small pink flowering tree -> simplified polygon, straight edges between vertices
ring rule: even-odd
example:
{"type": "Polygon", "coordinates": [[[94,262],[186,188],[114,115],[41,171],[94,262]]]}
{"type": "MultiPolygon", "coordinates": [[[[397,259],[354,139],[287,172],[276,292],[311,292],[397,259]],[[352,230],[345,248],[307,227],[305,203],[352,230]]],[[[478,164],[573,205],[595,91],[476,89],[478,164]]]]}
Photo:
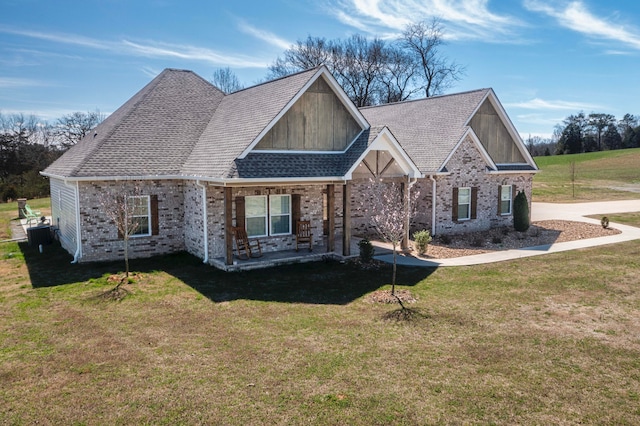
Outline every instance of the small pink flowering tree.
{"type": "Polygon", "coordinates": [[[417,201],[419,197],[419,191],[412,191],[411,188],[394,181],[386,182],[379,180],[370,179],[363,189],[362,209],[368,216],[378,236],[393,246],[393,265],[391,294],[395,296],[395,290],[397,263],[397,250],[403,240],[408,236],[410,224],[416,212],[417,201]]]}

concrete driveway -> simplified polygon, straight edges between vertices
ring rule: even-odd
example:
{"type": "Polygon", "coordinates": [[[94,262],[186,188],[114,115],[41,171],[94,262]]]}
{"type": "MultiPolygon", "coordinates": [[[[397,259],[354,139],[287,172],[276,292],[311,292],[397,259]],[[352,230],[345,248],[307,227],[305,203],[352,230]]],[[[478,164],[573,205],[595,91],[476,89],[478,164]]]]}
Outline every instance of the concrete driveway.
{"type": "MultiPolygon", "coordinates": [[[[424,259],[408,255],[399,255],[396,262],[402,265],[432,267],[449,266],[465,266],[496,262],[571,250],[640,239],[640,228],[615,223],[611,222],[610,226],[620,230],[620,234],[610,236],[565,242],[526,248],[491,252],[462,257],[445,259],[424,259]]],[[[593,219],[584,217],[590,215],[609,215],[615,213],[640,212],[640,200],[615,201],[564,204],[546,203],[532,203],[532,221],[551,220],[569,220],[600,224],[600,219],[593,219]]],[[[390,263],[393,263],[393,255],[386,253],[375,257],[376,259],[390,263]]]]}

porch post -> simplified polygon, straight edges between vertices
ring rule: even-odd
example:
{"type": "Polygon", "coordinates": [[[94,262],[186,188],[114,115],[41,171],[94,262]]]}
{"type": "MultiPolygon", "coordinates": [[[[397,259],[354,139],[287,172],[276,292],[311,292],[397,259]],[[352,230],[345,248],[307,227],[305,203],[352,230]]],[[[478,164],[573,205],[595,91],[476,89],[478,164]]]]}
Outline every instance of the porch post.
{"type": "Polygon", "coordinates": [[[225,236],[226,258],[225,262],[228,266],[233,264],[233,244],[232,221],[232,216],[233,212],[232,207],[232,187],[224,187],[224,220],[225,236]]]}
{"type": "Polygon", "coordinates": [[[351,210],[350,206],[351,186],[350,182],[345,182],[343,189],[343,256],[350,256],[351,232],[351,210]]]}
{"type": "MultiPolygon", "coordinates": [[[[408,250],[409,246],[409,237],[410,215],[410,199],[409,194],[410,196],[409,190],[410,192],[408,181],[406,184],[404,183],[401,184],[402,194],[404,202],[406,205],[406,214],[404,226],[404,234],[403,238],[401,242],[401,249],[404,251],[408,250]]],[[[407,175],[407,181],[409,178],[407,175]]]]}
{"type": "Polygon", "coordinates": [[[327,211],[328,231],[327,252],[331,253],[335,251],[335,214],[336,216],[335,207],[335,191],[334,184],[328,184],[326,189],[327,193],[327,211]]]}

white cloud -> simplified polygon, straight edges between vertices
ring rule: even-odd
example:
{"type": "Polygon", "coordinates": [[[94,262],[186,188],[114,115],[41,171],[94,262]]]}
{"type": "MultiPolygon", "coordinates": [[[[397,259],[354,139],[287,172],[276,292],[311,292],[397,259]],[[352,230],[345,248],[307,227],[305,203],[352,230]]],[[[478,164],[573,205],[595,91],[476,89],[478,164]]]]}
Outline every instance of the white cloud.
{"type": "Polygon", "coordinates": [[[243,21],[241,21],[239,25],[240,30],[256,38],[266,42],[274,46],[284,50],[288,49],[292,44],[290,41],[285,40],[270,32],[256,28],[243,21]]]}
{"type": "Polygon", "coordinates": [[[147,41],[144,44],[123,39],[122,44],[130,54],[134,55],[150,57],[175,58],[208,62],[215,65],[221,65],[237,67],[257,67],[261,68],[267,66],[267,61],[258,61],[252,58],[244,56],[222,54],[210,49],[187,45],[182,45],[159,42],[147,41]]]}
{"type": "Polygon", "coordinates": [[[525,109],[544,110],[555,110],[553,111],[562,110],[572,111],[589,110],[593,110],[601,108],[601,106],[585,103],[557,100],[549,101],[538,98],[535,98],[527,101],[516,103],[506,103],[505,106],[525,109]]]}
{"type": "Polygon", "coordinates": [[[24,30],[17,30],[0,25],[0,32],[48,41],[55,43],[80,46],[97,50],[109,51],[115,54],[126,54],[133,56],[168,58],[174,58],[206,62],[217,65],[252,68],[262,68],[268,65],[268,60],[260,61],[248,56],[222,53],[210,49],[189,45],[183,45],[153,41],[137,42],[127,40],[115,41],[106,41],[89,38],[74,34],[52,33],[24,30]]]}
{"type": "Polygon", "coordinates": [[[513,33],[514,29],[525,24],[513,16],[499,15],[490,11],[488,5],[488,0],[455,0],[451,1],[441,0],[342,0],[336,4],[332,4],[326,7],[338,20],[361,31],[376,33],[383,29],[401,32],[409,23],[437,18],[446,25],[446,37],[454,39],[470,39],[481,38],[486,41],[491,41],[513,33]]]}
{"type": "Polygon", "coordinates": [[[31,79],[21,78],[4,77],[0,77],[0,88],[8,88],[29,87],[33,87],[44,86],[45,84],[39,81],[31,79]]]}
{"type": "Polygon", "coordinates": [[[640,49],[640,31],[635,28],[626,28],[622,23],[609,21],[605,19],[595,15],[588,10],[582,1],[571,1],[564,8],[560,7],[555,7],[544,1],[534,0],[524,0],[524,6],[531,11],[543,13],[556,19],[560,25],[591,37],[611,40],[623,43],[635,49],[640,49]]]}

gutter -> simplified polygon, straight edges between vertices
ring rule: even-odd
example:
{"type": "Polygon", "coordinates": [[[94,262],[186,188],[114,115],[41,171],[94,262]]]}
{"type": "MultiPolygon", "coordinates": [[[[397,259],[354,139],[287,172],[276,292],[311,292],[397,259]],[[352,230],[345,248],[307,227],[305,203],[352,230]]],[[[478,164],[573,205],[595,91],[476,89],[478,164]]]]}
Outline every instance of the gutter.
{"type": "Polygon", "coordinates": [[[277,178],[233,178],[227,179],[190,175],[152,175],[130,176],[98,176],[72,177],[43,172],[39,172],[42,176],[59,179],[72,182],[115,181],[138,181],[161,180],[193,180],[201,182],[205,182],[224,187],[231,186],[263,186],[267,184],[296,185],[309,183],[320,184],[340,183],[345,180],[345,176],[337,176],[277,178]]]}
{"type": "Polygon", "coordinates": [[[72,259],[71,264],[77,264],[81,256],[81,230],[79,198],[79,188],[77,180],[74,185],[70,184],[67,180],[63,180],[64,184],[69,187],[73,189],[74,193],[75,204],[76,226],[76,249],[73,260],[72,259]]]}
{"type": "Polygon", "coordinates": [[[209,259],[208,236],[208,231],[207,208],[207,195],[206,193],[207,189],[206,185],[201,184],[200,180],[196,180],[196,185],[202,189],[203,220],[204,247],[204,256],[203,263],[208,263],[209,259]]]}

